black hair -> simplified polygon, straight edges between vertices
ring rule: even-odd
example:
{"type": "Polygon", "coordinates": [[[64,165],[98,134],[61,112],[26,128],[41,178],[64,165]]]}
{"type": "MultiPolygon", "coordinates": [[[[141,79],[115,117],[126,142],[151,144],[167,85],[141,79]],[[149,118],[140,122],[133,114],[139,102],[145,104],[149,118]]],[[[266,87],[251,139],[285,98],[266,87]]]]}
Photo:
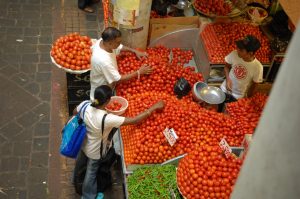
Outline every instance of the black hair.
{"type": "Polygon", "coordinates": [[[102,36],[103,41],[106,42],[112,41],[119,37],[121,37],[121,31],[116,28],[112,27],[107,27],[103,32],[101,36],[102,36]]]}
{"type": "Polygon", "coordinates": [[[95,90],[94,95],[94,99],[96,99],[92,102],[92,106],[95,107],[100,106],[104,104],[110,100],[112,96],[113,93],[111,88],[110,87],[106,85],[104,85],[97,87],[95,90]]]}
{"type": "Polygon", "coordinates": [[[253,54],[257,51],[258,51],[261,46],[261,43],[260,42],[255,36],[251,35],[247,35],[246,37],[241,40],[236,41],[236,44],[239,49],[244,49],[248,52],[250,53],[251,51],[253,54]]]}

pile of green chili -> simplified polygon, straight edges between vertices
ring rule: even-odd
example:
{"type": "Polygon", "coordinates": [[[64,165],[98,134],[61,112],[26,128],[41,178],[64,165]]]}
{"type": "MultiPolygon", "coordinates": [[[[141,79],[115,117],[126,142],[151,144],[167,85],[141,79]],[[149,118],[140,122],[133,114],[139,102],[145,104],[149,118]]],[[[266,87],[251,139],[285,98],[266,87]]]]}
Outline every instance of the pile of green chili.
{"type": "Polygon", "coordinates": [[[162,166],[158,165],[156,166],[146,167],[137,169],[133,174],[128,177],[128,185],[129,199],[171,199],[171,195],[170,193],[172,189],[175,194],[177,199],[181,198],[177,189],[176,176],[176,170],[175,166],[171,165],[166,165],[162,166]]]}

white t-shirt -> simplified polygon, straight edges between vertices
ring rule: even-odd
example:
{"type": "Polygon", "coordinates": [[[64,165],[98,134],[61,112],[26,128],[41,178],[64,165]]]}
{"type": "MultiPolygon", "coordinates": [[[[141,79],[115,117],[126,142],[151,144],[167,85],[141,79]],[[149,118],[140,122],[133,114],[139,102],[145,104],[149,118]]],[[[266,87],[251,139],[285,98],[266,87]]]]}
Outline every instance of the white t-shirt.
{"type": "MultiPolygon", "coordinates": [[[[100,151],[101,141],[102,139],[106,141],[110,132],[114,127],[117,128],[121,126],[124,122],[125,121],[125,117],[115,116],[117,115],[109,114],[103,110],[97,109],[89,105],[86,109],[85,114],[84,122],[85,122],[87,130],[87,136],[83,144],[82,149],[87,156],[88,157],[92,159],[100,159],[100,151]],[[104,122],[104,127],[103,138],[102,135],[102,121],[104,114],[107,114],[107,115],[104,122]]],[[[106,151],[105,151],[107,143],[108,142],[103,142],[103,151],[102,155],[105,155],[106,151]]],[[[80,109],[86,101],[84,101],[78,105],[77,109],[78,113],[80,109]]],[[[83,113],[81,113],[81,118],[83,118],[83,113]]]]}
{"type": "Polygon", "coordinates": [[[97,87],[103,85],[107,85],[120,80],[121,76],[118,71],[117,61],[116,59],[116,55],[120,53],[121,47],[122,49],[123,45],[121,45],[111,53],[110,53],[106,51],[100,47],[100,43],[102,39],[100,39],[90,48],[92,49],[91,64],[90,82],[91,84],[90,97],[92,101],[94,98],[94,92],[97,87]]]}
{"type": "Polygon", "coordinates": [[[225,57],[225,61],[232,66],[230,71],[229,73],[229,77],[232,81],[232,93],[228,92],[226,88],[226,80],[222,83],[221,88],[225,93],[228,93],[233,95],[236,99],[243,98],[246,94],[248,90],[252,83],[252,82],[259,83],[263,81],[263,67],[261,63],[255,58],[254,60],[250,62],[246,62],[241,58],[238,55],[237,51],[232,51],[230,54],[225,57]]]}

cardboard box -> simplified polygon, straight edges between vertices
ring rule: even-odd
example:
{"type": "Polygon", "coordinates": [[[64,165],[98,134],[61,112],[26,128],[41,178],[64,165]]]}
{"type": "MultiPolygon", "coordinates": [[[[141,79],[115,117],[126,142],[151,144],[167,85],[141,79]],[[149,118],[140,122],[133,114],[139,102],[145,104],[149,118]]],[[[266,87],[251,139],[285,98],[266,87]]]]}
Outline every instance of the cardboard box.
{"type": "Polygon", "coordinates": [[[176,17],[162,18],[158,18],[150,19],[149,36],[149,40],[150,42],[168,33],[170,33],[178,30],[192,28],[199,28],[200,26],[200,20],[198,16],[194,16],[190,17],[176,17]]]}

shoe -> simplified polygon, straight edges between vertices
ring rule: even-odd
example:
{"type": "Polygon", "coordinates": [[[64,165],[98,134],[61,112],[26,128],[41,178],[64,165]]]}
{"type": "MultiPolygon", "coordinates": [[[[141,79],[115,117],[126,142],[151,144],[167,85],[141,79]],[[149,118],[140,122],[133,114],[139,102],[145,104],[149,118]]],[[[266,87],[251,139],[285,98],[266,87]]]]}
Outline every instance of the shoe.
{"type": "Polygon", "coordinates": [[[86,7],[82,10],[88,13],[93,13],[94,11],[94,9],[90,7],[86,7]]]}
{"type": "Polygon", "coordinates": [[[96,199],[104,199],[104,194],[100,192],[97,194],[97,195],[96,199]]]}

